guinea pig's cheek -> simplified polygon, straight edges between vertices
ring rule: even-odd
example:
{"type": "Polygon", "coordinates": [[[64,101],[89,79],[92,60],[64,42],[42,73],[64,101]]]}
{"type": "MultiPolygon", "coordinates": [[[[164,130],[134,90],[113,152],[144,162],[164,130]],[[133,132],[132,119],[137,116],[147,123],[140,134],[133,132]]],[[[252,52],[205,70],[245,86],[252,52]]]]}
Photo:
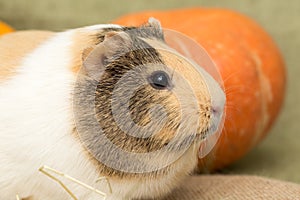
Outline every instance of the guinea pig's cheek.
{"type": "MultiPolygon", "coordinates": [[[[197,126],[197,134],[203,133],[204,132],[208,129],[210,117],[211,107],[211,98],[208,87],[202,77],[195,74],[195,76],[199,76],[193,80],[195,81],[187,81],[188,85],[189,86],[184,86],[184,84],[180,84],[179,88],[180,92],[179,92],[183,98],[180,102],[181,103],[181,107],[185,108],[189,112],[187,120],[189,120],[190,126],[197,126]]],[[[179,79],[185,78],[181,76],[179,79]]]]}
{"type": "Polygon", "coordinates": [[[168,129],[167,136],[167,137],[171,138],[171,137],[173,138],[178,130],[178,127],[181,125],[182,117],[183,119],[181,105],[179,99],[175,96],[177,95],[171,95],[173,96],[169,97],[167,106],[168,112],[168,119],[169,119],[166,125],[167,131],[168,129]]]}

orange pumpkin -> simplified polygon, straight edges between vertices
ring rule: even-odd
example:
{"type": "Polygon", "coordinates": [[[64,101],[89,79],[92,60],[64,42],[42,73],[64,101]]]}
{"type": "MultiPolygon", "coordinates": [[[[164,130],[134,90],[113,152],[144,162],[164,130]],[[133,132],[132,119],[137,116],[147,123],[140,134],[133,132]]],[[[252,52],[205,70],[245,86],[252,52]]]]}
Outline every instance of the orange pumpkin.
{"type": "Polygon", "coordinates": [[[4,23],[0,21],[0,35],[7,33],[14,31],[13,30],[11,27],[4,23]]]}
{"type": "Polygon", "coordinates": [[[139,25],[144,22],[150,17],[154,17],[160,20],[163,27],[176,30],[185,34],[194,39],[205,48],[217,66],[223,79],[227,98],[226,113],[226,117],[223,131],[216,146],[205,158],[199,160],[199,168],[208,170],[219,169],[235,161],[244,155],[264,138],[279,113],[284,98],[286,79],[285,65],[282,57],[276,45],[269,35],[254,21],[243,15],[229,10],[208,8],[194,8],[190,9],[185,9],[166,11],[151,11],[132,14],[123,17],[113,22],[122,25],[139,25]]]}

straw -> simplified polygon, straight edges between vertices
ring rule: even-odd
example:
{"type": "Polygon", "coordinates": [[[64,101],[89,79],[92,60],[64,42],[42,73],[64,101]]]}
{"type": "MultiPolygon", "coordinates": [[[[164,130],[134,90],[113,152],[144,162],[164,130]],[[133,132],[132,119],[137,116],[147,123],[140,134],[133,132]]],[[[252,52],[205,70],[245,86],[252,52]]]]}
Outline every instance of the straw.
{"type": "MultiPolygon", "coordinates": [[[[77,184],[87,189],[100,195],[105,200],[107,196],[107,194],[101,191],[82,182],[70,176],[59,171],[54,169],[47,166],[43,166],[38,170],[61,185],[64,190],[71,196],[73,200],[78,200],[78,199],[72,191],[58,178],[57,178],[53,175],[51,175],[51,173],[65,178],[71,181],[72,182],[77,184]]],[[[106,182],[108,185],[110,193],[112,193],[112,189],[111,185],[109,181],[106,177],[102,177],[98,179],[97,182],[99,181],[106,180],[106,182]]],[[[19,200],[18,197],[17,195],[17,200],[19,200]]]]}

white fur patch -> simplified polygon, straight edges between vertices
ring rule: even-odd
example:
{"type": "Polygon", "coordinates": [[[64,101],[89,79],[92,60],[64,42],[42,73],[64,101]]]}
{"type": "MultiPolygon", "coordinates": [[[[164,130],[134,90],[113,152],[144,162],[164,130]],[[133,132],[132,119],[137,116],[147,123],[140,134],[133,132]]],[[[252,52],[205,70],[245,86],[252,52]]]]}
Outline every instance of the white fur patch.
{"type": "Polygon", "coordinates": [[[82,28],[88,31],[95,31],[107,28],[121,28],[122,26],[114,24],[99,24],[97,25],[89,26],[82,28]]]}
{"type": "Polygon", "coordinates": [[[69,69],[70,57],[68,49],[71,44],[70,37],[73,32],[65,32],[56,36],[37,49],[26,58],[15,76],[0,87],[0,142],[0,199],[10,200],[15,198],[15,194],[19,194],[22,197],[33,195],[38,199],[50,199],[45,196],[51,196],[51,199],[69,199],[63,190],[55,183],[39,173],[38,168],[43,165],[48,165],[60,170],[66,171],[82,180],[95,179],[95,172],[92,166],[87,161],[81,152],[81,147],[72,138],[70,134],[72,130],[71,95],[74,78],[69,69]]]}

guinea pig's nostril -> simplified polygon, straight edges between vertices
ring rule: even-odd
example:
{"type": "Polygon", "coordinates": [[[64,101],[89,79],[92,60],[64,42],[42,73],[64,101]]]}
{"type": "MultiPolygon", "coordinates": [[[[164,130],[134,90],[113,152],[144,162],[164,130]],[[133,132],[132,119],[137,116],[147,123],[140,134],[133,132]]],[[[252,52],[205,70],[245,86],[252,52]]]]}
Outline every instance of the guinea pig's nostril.
{"type": "Polygon", "coordinates": [[[218,106],[213,106],[212,105],[211,110],[214,115],[219,115],[221,112],[221,108],[218,106]]]}

